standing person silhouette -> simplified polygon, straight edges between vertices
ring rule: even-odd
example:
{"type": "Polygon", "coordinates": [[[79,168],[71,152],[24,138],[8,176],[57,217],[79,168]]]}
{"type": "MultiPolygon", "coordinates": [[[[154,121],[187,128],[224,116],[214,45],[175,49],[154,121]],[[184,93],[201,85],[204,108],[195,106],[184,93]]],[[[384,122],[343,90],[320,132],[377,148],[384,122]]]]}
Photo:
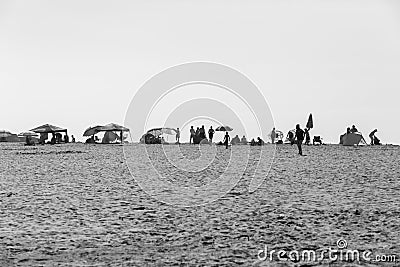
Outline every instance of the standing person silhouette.
{"type": "Polygon", "coordinates": [[[179,128],[177,128],[176,133],[176,140],[179,145],[180,142],[180,132],[179,128]]]}
{"type": "Polygon", "coordinates": [[[191,126],[190,131],[190,143],[189,141],[190,145],[192,142],[192,140],[194,144],[195,131],[193,127],[194,126],[191,126]]]}
{"type": "Polygon", "coordinates": [[[305,145],[310,145],[311,137],[310,139],[309,129],[307,128],[304,129],[305,134],[305,138],[306,142],[305,140],[305,145]]]}
{"type": "Polygon", "coordinates": [[[275,144],[276,132],[275,127],[274,127],[271,132],[271,140],[272,144],[275,144]]]}
{"type": "Polygon", "coordinates": [[[297,124],[296,127],[296,131],[295,135],[296,141],[298,147],[299,153],[299,155],[303,155],[302,151],[302,147],[301,146],[304,139],[304,134],[305,134],[303,130],[301,129],[299,124],[297,124]]]}
{"type": "Polygon", "coordinates": [[[224,143],[226,147],[226,149],[228,149],[229,141],[230,141],[230,137],[227,131],[224,138],[224,143]]]}
{"type": "Polygon", "coordinates": [[[210,142],[209,140],[210,144],[212,143],[213,136],[215,132],[213,128],[212,127],[211,125],[210,128],[208,132],[209,138],[210,142]]]}

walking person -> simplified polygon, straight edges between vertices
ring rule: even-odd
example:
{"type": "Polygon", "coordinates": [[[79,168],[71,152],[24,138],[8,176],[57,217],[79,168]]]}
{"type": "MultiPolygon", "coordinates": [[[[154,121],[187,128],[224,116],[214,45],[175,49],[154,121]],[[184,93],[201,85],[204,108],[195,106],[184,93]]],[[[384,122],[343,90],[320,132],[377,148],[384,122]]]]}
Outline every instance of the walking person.
{"type": "Polygon", "coordinates": [[[192,142],[192,140],[194,144],[195,131],[193,127],[194,126],[191,126],[190,131],[190,143],[189,141],[190,145],[192,142]]]}
{"type": "Polygon", "coordinates": [[[213,136],[215,132],[213,128],[212,127],[211,125],[209,131],[208,129],[209,141],[211,145],[212,143],[213,136]]]}
{"type": "Polygon", "coordinates": [[[180,130],[181,129],[177,128],[176,133],[176,139],[178,145],[180,142],[180,130]]]}
{"type": "Polygon", "coordinates": [[[226,147],[226,149],[228,149],[229,141],[230,141],[230,137],[227,131],[224,138],[224,143],[226,147]]]}
{"type": "Polygon", "coordinates": [[[296,141],[298,147],[299,153],[299,155],[303,155],[302,151],[302,147],[301,146],[304,139],[304,131],[301,129],[299,124],[297,124],[296,127],[296,131],[295,135],[296,141]]]}

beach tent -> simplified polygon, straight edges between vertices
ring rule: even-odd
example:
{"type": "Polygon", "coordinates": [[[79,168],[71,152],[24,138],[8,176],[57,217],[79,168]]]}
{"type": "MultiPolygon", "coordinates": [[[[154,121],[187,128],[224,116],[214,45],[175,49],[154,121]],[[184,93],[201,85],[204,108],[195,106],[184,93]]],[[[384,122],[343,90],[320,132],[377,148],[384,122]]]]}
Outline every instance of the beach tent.
{"type": "Polygon", "coordinates": [[[103,137],[102,142],[102,143],[106,143],[106,144],[111,142],[115,142],[116,140],[120,140],[120,139],[117,134],[112,131],[106,131],[103,137]]]}
{"type": "Polygon", "coordinates": [[[340,144],[344,145],[345,146],[352,146],[362,144],[366,145],[366,142],[364,138],[361,133],[347,133],[340,136],[340,144]]]}

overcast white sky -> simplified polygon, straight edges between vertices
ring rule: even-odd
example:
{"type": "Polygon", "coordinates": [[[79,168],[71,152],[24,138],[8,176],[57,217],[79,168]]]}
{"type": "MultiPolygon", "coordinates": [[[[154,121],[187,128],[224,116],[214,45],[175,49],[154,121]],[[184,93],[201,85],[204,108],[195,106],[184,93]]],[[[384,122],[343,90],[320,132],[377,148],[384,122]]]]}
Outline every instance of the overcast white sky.
{"type": "Polygon", "coordinates": [[[271,107],[277,128],[286,132],[297,123],[305,124],[309,113],[313,113],[315,126],[311,133],[321,135],[328,142],[338,143],[338,136],[354,123],[366,138],[371,130],[378,128],[378,135],[384,143],[400,143],[399,105],[400,71],[400,2],[379,0],[341,1],[195,1],[186,0],[152,1],[4,1],[0,1],[0,85],[1,91],[0,128],[18,133],[46,123],[68,128],[70,133],[82,141],[82,133],[88,126],[113,122],[122,124],[131,99],[143,83],[157,73],[171,66],[192,61],[209,61],[225,64],[244,73],[261,89],[271,107]]]}

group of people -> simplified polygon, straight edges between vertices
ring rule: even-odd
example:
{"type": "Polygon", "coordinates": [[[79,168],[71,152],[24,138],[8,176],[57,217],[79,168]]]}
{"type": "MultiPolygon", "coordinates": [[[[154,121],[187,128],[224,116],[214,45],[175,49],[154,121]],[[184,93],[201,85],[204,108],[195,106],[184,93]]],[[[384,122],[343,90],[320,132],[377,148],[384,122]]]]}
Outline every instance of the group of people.
{"type": "Polygon", "coordinates": [[[240,139],[238,135],[236,135],[233,139],[232,137],[231,143],[232,145],[243,144],[248,144],[248,142],[245,136],[243,135],[242,139],[241,137],[240,139]]]}
{"type": "MultiPolygon", "coordinates": [[[[196,131],[194,128],[194,126],[191,126],[190,131],[190,138],[189,143],[192,144],[197,144],[201,142],[203,140],[207,139],[206,132],[204,125],[200,126],[202,127],[197,127],[196,131]]],[[[215,132],[211,125],[208,131],[208,142],[212,143],[212,142],[215,132]]],[[[178,127],[176,137],[177,142],[179,142],[180,135],[180,131],[178,127]]]]}
{"type": "MultiPolygon", "coordinates": [[[[52,133],[52,137],[48,143],[47,141],[47,144],[55,144],[66,143],[70,143],[70,140],[68,135],[66,133],[63,137],[61,133],[57,132],[58,133],[52,133]]],[[[39,144],[46,144],[46,141],[48,138],[48,134],[46,133],[41,133],[40,136],[39,140],[39,144]]],[[[26,140],[26,144],[28,145],[32,145],[32,141],[27,135],[26,140]]],[[[75,143],[75,138],[72,134],[71,139],[71,143],[75,143]]]]}
{"type": "Polygon", "coordinates": [[[356,125],[352,125],[351,129],[349,126],[346,131],[347,134],[351,133],[355,133],[359,132],[357,128],[354,126],[356,125]]]}
{"type": "MultiPolygon", "coordinates": [[[[370,145],[381,145],[380,139],[375,135],[378,130],[376,129],[374,129],[369,135],[370,141],[371,139],[370,145]]],[[[346,134],[355,133],[359,133],[358,129],[354,126],[356,125],[352,125],[352,128],[348,127],[346,131],[346,134]]]]}

